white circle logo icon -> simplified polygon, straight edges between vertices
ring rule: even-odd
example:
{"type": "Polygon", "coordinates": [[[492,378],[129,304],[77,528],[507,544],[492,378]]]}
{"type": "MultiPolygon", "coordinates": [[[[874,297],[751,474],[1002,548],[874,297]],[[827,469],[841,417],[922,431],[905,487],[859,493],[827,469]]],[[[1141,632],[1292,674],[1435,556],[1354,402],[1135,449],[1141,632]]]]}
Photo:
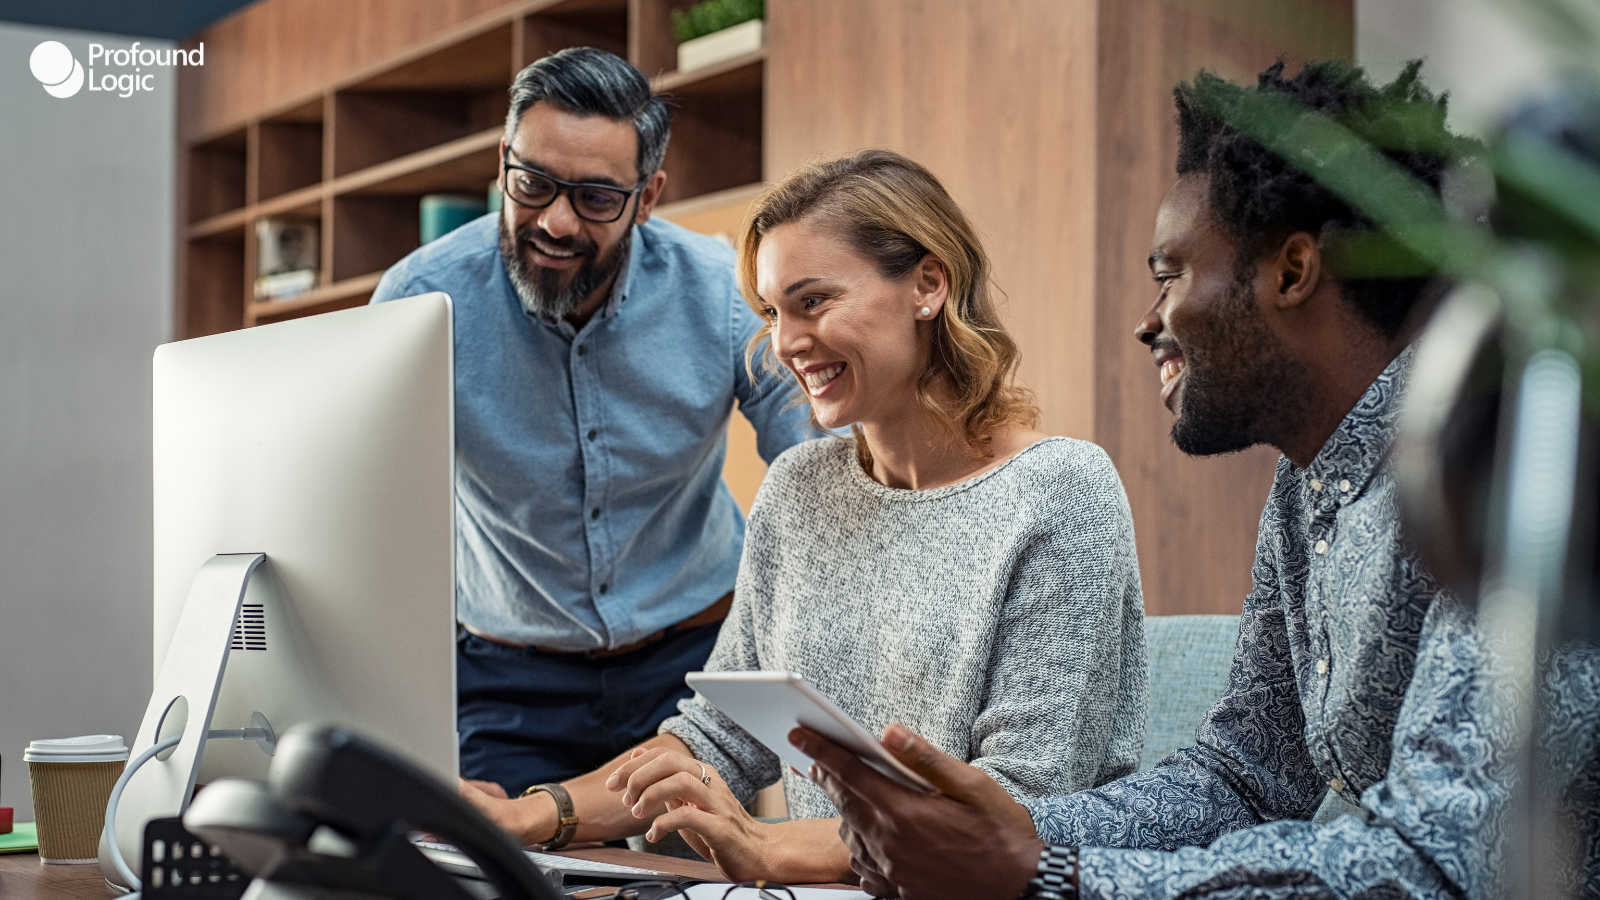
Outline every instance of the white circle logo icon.
{"type": "Polygon", "coordinates": [[[57,41],[47,41],[38,45],[32,52],[30,58],[30,68],[34,76],[52,96],[59,98],[71,97],[81,90],[84,80],[84,69],[65,45],[57,41]]]}

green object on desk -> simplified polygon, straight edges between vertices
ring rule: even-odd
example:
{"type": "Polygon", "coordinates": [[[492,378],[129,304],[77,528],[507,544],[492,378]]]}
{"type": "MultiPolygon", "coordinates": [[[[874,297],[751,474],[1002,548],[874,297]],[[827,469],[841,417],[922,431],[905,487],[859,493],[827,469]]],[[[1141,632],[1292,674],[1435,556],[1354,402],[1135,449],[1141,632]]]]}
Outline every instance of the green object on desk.
{"type": "Polygon", "coordinates": [[[11,833],[0,834],[0,854],[30,852],[37,850],[36,824],[32,822],[15,823],[11,833]]]}

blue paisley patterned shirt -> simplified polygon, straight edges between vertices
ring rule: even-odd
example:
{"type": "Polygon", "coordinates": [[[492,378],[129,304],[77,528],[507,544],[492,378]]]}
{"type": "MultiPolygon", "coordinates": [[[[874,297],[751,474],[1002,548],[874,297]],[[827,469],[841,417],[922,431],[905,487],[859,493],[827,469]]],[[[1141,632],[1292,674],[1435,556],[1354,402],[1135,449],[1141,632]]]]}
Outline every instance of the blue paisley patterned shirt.
{"type": "MultiPolygon", "coordinates": [[[[1384,463],[1412,353],[1408,350],[1386,367],[1305,471],[1282,459],[1261,521],[1251,594],[1245,601],[1236,656],[1225,693],[1198,727],[1196,746],[1179,749],[1152,770],[1078,794],[1027,803],[1042,837],[1054,843],[1080,846],[1080,886],[1084,897],[1263,896],[1387,896],[1495,896],[1504,790],[1511,779],[1503,751],[1510,728],[1490,714],[1481,648],[1471,614],[1439,591],[1401,539],[1395,484],[1384,463]],[[1307,822],[1328,789],[1362,806],[1362,813],[1319,826],[1307,822]]],[[[1578,799],[1578,841],[1600,832],[1594,736],[1600,729],[1600,664],[1583,656],[1584,665],[1572,664],[1551,695],[1572,762],[1559,783],[1578,799]]],[[[1600,889],[1600,877],[1589,864],[1590,889],[1600,889]]]]}

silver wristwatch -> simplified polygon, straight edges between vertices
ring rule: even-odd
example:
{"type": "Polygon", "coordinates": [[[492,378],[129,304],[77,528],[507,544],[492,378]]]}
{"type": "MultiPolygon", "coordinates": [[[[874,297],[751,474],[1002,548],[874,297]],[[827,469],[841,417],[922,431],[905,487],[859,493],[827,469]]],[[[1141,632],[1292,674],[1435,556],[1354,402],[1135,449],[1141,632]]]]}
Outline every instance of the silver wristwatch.
{"type": "Polygon", "coordinates": [[[1078,851],[1076,847],[1048,845],[1041,853],[1035,874],[1018,900],[1078,900],[1078,851]]]}

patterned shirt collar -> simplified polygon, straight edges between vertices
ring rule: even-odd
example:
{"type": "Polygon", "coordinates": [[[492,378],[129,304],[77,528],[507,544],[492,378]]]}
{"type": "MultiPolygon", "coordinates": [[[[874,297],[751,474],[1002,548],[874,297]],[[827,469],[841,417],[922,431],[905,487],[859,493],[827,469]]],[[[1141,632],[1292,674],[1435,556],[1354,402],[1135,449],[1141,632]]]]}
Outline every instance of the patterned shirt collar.
{"type": "Polygon", "coordinates": [[[1305,483],[1318,492],[1325,491],[1341,505],[1359,497],[1386,460],[1392,442],[1416,345],[1412,344],[1404,349],[1376,378],[1305,470],[1305,483]]]}

